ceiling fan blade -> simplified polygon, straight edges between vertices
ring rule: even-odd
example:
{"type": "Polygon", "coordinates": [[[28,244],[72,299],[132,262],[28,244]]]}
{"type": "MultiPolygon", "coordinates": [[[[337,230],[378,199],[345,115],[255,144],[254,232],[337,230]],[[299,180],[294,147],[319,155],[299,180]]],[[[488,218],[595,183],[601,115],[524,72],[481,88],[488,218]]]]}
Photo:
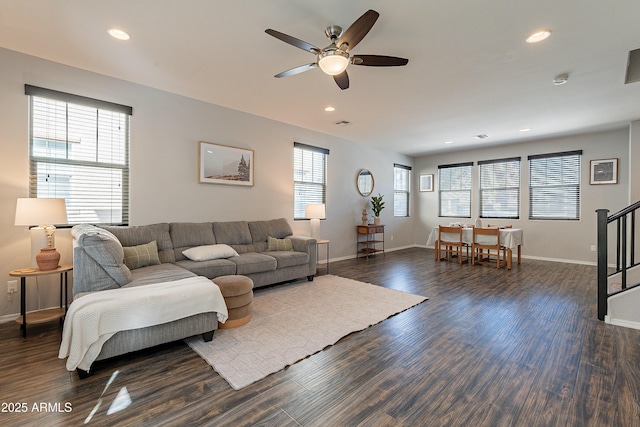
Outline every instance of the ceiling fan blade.
{"type": "Polygon", "coordinates": [[[348,52],[356,46],[366,35],[374,25],[379,16],[379,13],[373,10],[368,10],[353,23],[342,35],[336,45],[340,48],[343,44],[347,44],[342,49],[348,52]]]}
{"type": "Polygon", "coordinates": [[[278,39],[296,47],[314,54],[318,54],[321,50],[315,46],[311,44],[296,38],[272,29],[268,29],[264,31],[270,35],[278,39]]]}
{"type": "Polygon", "coordinates": [[[353,55],[352,58],[351,63],[355,65],[370,66],[382,67],[387,66],[403,66],[408,63],[408,59],[398,57],[378,55],[353,55]]]}
{"type": "Polygon", "coordinates": [[[349,87],[349,79],[348,75],[346,71],[343,71],[342,73],[333,76],[336,83],[342,90],[348,89],[349,87]]]}
{"type": "Polygon", "coordinates": [[[290,69],[282,72],[274,76],[274,77],[278,78],[290,76],[304,72],[308,71],[317,67],[317,63],[310,63],[312,64],[307,64],[290,69]]]}

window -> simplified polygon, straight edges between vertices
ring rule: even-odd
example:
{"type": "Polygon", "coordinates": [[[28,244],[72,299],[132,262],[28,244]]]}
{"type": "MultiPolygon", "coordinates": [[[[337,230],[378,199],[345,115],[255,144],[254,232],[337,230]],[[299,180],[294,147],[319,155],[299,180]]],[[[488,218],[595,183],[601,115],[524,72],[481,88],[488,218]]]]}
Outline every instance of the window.
{"type": "Polygon", "coordinates": [[[471,217],[471,192],[472,186],[471,171],[473,162],[459,164],[445,165],[438,166],[439,172],[439,216],[444,217],[471,217]]]}
{"type": "Polygon", "coordinates": [[[480,206],[479,210],[481,218],[508,218],[519,219],[520,191],[520,157],[504,159],[483,161],[478,161],[480,178],[479,186],[480,206]]]}
{"type": "Polygon", "coordinates": [[[25,84],[25,94],[29,96],[30,106],[30,197],[51,198],[65,198],[69,224],[87,223],[98,224],[122,224],[128,222],[129,124],[132,108],[125,106],[36,87],[25,84]]]}
{"type": "Polygon", "coordinates": [[[307,145],[298,143],[294,143],[294,219],[305,219],[306,203],[326,203],[326,180],[327,162],[329,150],[322,148],[307,145]]]}
{"type": "Polygon", "coordinates": [[[394,217],[409,217],[410,179],[411,167],[398,164],[394,164],[394,217]]]}
{"type": "Polygon", "coordinates": [[[577,151],[529,156],[530,177],[529,202],[529,219],[539,219],[548,220],[553,219],[576,220],[580,219],[580,166],[582,150],[577,151]]]}

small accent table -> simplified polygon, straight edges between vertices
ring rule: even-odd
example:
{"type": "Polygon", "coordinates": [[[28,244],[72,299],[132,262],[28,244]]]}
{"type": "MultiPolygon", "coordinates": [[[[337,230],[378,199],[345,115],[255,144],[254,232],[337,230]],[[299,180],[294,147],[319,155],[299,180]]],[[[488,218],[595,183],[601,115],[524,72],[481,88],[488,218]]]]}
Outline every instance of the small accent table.
{"type": "Polygon", "coordinates": [[[64,264],[55,269],[42,271],[37,269],[29,268],[25,268],[14,270],[8,274],[12,277],[20,277],[21,281],[21,298],[20,315],[16,320],[21,326],[23,337],[26,337],[26,327],[28,323],[31,324],[43,323],[55,319],[59,319],[65,316],[68,305],[68,272],[73,270],[73,265],[64,264]],[[60,308],[45,309],[30,313],[27,321],[26,304],[26,278],[43,276],[53,274],[60,274],[60,308]],[[64,289],[64,307],[63,304],[63,287],[64,289]]]}
{"type": "Polygon", "coordinates": [[[318,249],[316,255],[316,264],[318,264],[319,250],[320,245],[326,245],[326,257],[325,274],[329,274],[329,248],[330,240],[318,240],[317,243],[318,249]]]}
{"type": "Polygon", "coordinates": [[[379,225],[370,224],[366,225],[357,225],[357,258],[360,254],[364,254],[368,260],[370,255],[374,255],[378,252],[382,252],[384,256],[384,225],[379,225]],[[366,240],[359,240],[362,235],[366,235],[366,240]],[[378,246],[381,245],[381,248],[378,246]]]}

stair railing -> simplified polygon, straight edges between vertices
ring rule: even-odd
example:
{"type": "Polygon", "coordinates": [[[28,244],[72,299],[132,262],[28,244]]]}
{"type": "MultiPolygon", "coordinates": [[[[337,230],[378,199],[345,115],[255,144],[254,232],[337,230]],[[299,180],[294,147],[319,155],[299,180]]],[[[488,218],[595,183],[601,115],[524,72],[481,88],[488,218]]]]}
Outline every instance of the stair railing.
{"type": "Polygon", "coordinates": [[[640,200],[634,204],[629,206],[610,216],[607,216],[609,209],[597,209],[597,256],[598,306],[598,320],[604,320],[607,313],[607,302],[609,297],[632,288],[638,285],[629,286],[627,282],[627,270],[639,264],[635,262],[636,212],[640,207],[640,200]],[[608,225],[615,222],[616,226],[616,264],[615,271],[609,274],[608,259],[608,225]],[[608,278],[615,274],[621,274],[621,290],[609,294],[608,285],[608,278]]]}

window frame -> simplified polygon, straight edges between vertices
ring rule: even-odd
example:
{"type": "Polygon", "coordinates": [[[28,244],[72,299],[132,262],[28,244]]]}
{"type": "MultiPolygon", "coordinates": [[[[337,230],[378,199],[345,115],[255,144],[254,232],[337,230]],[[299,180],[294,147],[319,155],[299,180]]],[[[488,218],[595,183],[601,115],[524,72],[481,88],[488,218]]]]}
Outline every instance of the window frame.
{"type": "Polygon", "coordinates": [[[293,159],[293,220],[305,220],[306,203],[322,203],[326,205],[327,185],[327,175],[328,157],[331,150],[320,147],[294,142],[293,159]],[[302,176],[302,169],[298,169],[298,167],[304,167],[305,158],[300,159],[300,165],[298,166],[298,152],[302,155],[311,156],[309,166],[311,166],[311,174],[310,179],[296,179],[299,172],[302,176]],[[314,190],[314,197],[306,196],[302,193],[303,187],[307,187],[306,190],[315,187],[319,187],[320,191],[314,190]],[[318,160],[321,164],[320,168],[316,167],[318,160]],[[322,174],[319,180],[317,174],[322,174]]]}
{"type": "Polygon", "coordinates": [[[521,157],[512,157],[508,158],[478,161],[478,184],[479,206],[479,218],[485,218],[510,219],[519,219],[520,207],[521,161],[521,157]],[[508,169],[504,174],[504,185],[500,186],[496,182],[503,176],[498,176],[494,181],[494,186],[483,187],[483,168],[492,165],[493,173],[493,177],[496,174],[495,165],[504,165],[506,169],[510,163],[517,163],[516,183],[510,186],[508,169]],[[488,215],[485,211],[485,192],[497,194],[493,199],[507,203],[512,196],[515,190],[515,214],[511,211],[505,210],[497,215],[488,215]]]}
{"type": "Polygon", "coordinates": [[[393,206],[394,217],[410,217],[410,203],[411,181],[411,175],[412,167],[396,163],[394,166],[394,208],[393,206]],[[406,183],[406,189],[398,188],[397,185],[398,183],[396,177],[398,173],[402,173],[407,175],[404,179],[406,183]],[[397,197],[401,197],[405,199],[405,203],[406,209],[400,214],[397,213],[397,205],[398,207],[397,198],[397,197]]]}
{"type": "Polygon", "coordinates": [[[66,198],[69,225],[88,223],[106,225],[116,225],[129,224],[129,178],[130,122],[133,111],[132,107],[25,84],[25,93],[28,97],[29,107],[29,162],[30,168],[29,197],[49,197],[66,198]],[[53,116],[51,111],[38,112],[36,106],[64,110],[64,117],[53,116]],[[71,133],[70,128],[85,135],[89,132],[93,139],[83,147],[81,138],[71,133]],[[46,127],[36,129],[36,122],[44,121],[46,127]],[[53,183],[49,185],[50,173],[55,175],[53,183]],[[105,199],[105,187],[111,196],[105,199]],[[81,154],[74,153],[74,148],[79,149],[81,154]],[[101,188],[96,182],[104,184],[101,188]],[[93,119],[86,121],[87,116],[93,119]]]}
{"type": "MultiPolygon", "coordinates": [[[[472,174],[473,162],[460,163],[443,165],[438,165],[438,217],[464,218],[471,218],[471,205],[472,201],[473,179],[472,174]],[[443,195],[449,193],[464,193],[468,195],[468,215],[463,215],[443,214],[443,195]],[[443,170],[449,169],[453,169],[455,168],[468,168],[468,188],[464,188],[448,189],[449,185],[443,185],[442,178],[443,180],[443,170]]],[[[460,177],[461,180],[464,177],[460,177]]]]}
{"type": "Polygon", "coordinates": [[[582,175],[582,150],[575,150],[562,152],[533,155],[528,156],[529,164],[529,220],[560,220],[573,221],[580,220],[581,214],[581,203],[580,199],[582,175]],[[537,215],[533,213],[539,208],[534,207],[534,203],[541,206],[550,206],[549,196],[566,201],[568,195],[572,195],[573,192],[573,204],[567,204],[553,205],[556,208],[554,212],[558,212],[563,210],[567,213],[573,211],[573,216],[561,215],[537,215]],[[538,166],[539,161],[545,160],[547,172],[552,167],[558,167],[558,165],[549,164],[548,159],[559,159],[563,166],[559,177],[546,172],[544,177],[533,177],[534,167],[543,167],[541,162],[538,166]],[[545,177],[547,181],[554,178],[563,182],[552,185],[548,183],[545,185],[536,185],[535,183],[545,177]],[[576,168],[565,173],[565,167],[566,165],[576,168]],[[540,193],[544,193],[545,189],[549,193],[547,197],[539,197],[540,193]],[[566,180],[573,183],[565,182],[565,174],[566,180]]]}

